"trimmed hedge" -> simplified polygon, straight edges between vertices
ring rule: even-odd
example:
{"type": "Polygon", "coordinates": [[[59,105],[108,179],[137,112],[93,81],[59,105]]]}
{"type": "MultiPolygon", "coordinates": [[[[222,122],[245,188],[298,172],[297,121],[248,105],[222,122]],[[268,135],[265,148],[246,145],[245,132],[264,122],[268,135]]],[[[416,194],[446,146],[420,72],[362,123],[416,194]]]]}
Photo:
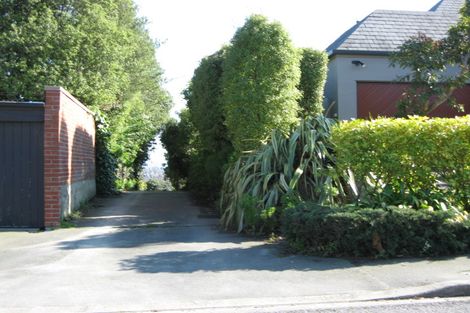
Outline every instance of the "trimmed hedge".
{"type": "Polygon", "coordinates": [[[401,207],[382,209],[358,208],[333,208],[323,207],[313,204],[303,203],[294,208],[288,209],[284,212],[282,230],[291,247],[298,252],[327,256],[378,257],[415,256],[432,256],[470,253],[470,220],[465,220],[457,222],[451,219],[452,214],[444,211],[434,212],[401,207]]]}
{"type": "Polygon", "coordinates": [[[431,206],[431,200],[443,201],[448,204],[469,210],[470,184],[470,115],[450,119],[440,118],[414,117],[403,119],[380,118],[372,121],[364,120],[349,121],[340,123],[333,131],[333,142],[336,147],[337,165],[341,170],[351,169],[359,186],[360,197],[368,196],[378,203],[413,205],[415,208],[431,206]],[[389,203],[395,199],[399,203],[389,203]],[[437,181],[444,182],[438,185],[437,181]]]}
{"type": "Polygon", "coordinates": [[[328,67],[328,56],[326,52],[314,50],[309,48],[301,49],[302,56],[300,62],[301,76],[298,88],[302,93],[302,96],[299,101],[299,105],[301,109],[301,113],[302,117],[313,116],[317,116],[323,112],[323,100],[324,88],[326,80],[328,67]]]}
{"type": "Polygon", "coordinates": [[[297,116],[299,108],[297,101],[301,96],[300,91],[296,88],[300,79],[300,53],[293,45],[288,34],[279,22],[270,22],[267,18],[260,15],[253,15],[248,18],[243,26],[237,30],[228,48],[223,66],[223,103],[226,126],[237,157],[245,151],[257,150],[275,128],[287,134],[291,127],[297,123],[297,116]]]}

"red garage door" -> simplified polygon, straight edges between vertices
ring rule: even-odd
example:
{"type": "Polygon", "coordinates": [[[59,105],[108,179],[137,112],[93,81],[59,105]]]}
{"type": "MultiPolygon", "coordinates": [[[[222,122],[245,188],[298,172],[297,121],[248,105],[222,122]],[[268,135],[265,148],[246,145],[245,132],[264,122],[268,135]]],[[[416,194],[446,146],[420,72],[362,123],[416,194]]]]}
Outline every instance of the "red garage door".
{"type": "MultiPolygon", "coordinates": [[[[394,116],[397,110],[396,108],[396,104],[401,97],[402,93],[409,84],[405,83],[369,82],[357,82],[357,114],[358,118],[365,118],[381,116],[394,116]]],[[[453,117],[457,115],[461,115],[470,114],[470,85],[469,85],[455,92],[454,95],[459,103],[465,104],[465,113],[455,111],[445,104],[440,106],[428,115],[435,117],[453,117]]]]}

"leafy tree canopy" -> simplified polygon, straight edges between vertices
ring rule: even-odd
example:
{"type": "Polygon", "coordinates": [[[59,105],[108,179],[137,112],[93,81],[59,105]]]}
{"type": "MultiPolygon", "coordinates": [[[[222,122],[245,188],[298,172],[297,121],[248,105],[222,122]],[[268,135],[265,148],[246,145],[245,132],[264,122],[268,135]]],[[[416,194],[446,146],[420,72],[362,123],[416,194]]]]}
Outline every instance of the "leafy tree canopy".
{"type": "Polygon", "coordinates": [[[448,36],[440,40],[434,40],[423,34],[413,37],[402,45],[399,51],[391,57],[392,65],[398,65],[402,68],[411,69],[411,74],[403,79],[411,80],[411,86],[405,91],[404,96],[398,104],[398,115],[403,116],[414,114],[424,116],[447,101],[453,107],[462,110],[462,106],[458,104],[452,96],[453,92],[464,85],[470,78],[470,5],[468,0],[462,9],[459,22],[448,31],[448,36]],[[453,68],[457,70],[455,74],[449,73],[453,68]]]}
{"type": "Polygon", "coordinates": [[[128,167],[131,175],[135,176],[147,157],[149,145],[167,117],[171,102],[167,92],[162,89],[162,72],[155,58],[156,43],[151,39],[145,28],[146,20],[136,17],[136,8],[131,0],[2,0],[0,6],[0,97],[4,99],[25,99],[38,100],[43,99],[44,85],[57,85],[62,86],[95,111],[99,110],[108,116],[111,131],[110,138],[110,146],[114,151],[121,166],[128,167]]]}
{"type": "Polygon", "coordinates": [[[191,152],[191,141],[193,140],[194,128],[189,118],[189,113],[187,110],[183,110],[179,116],[181,121],[170,120],[164,127],[161,133],[160,138],[162,144],[166,151],[165,157],[167,161],[167,165],[165,168],[165,175],[170,181],[175,189],[180,190],[186,188],[186,185],[189,171],[191,152]]]}

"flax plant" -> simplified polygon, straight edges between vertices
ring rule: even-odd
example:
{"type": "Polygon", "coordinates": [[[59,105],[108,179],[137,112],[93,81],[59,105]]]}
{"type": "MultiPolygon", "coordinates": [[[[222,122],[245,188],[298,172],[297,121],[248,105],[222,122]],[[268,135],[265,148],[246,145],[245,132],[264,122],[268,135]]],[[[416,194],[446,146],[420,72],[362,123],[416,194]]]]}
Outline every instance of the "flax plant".
{"type": "Polygon", "coordinates": [[[267,210],[280,207],[283,196],[292,195],[302,200],[312,201],[321,205],[333,206],[345,197],[340,177],[335,169],[331,132],[334,121],[321,115],[302,120],[298,126],[287,136],[275,129],[267,143],[257,150],[246,154],[239,158],[225,173],[220,205],[222,212],[221,223],[225,229],[235,229],[239,232],[243,230],[246,225],[246,209],[243,205],[243,199],[247,196],[256,199],[255,212],[261,217],[267,210]]]}

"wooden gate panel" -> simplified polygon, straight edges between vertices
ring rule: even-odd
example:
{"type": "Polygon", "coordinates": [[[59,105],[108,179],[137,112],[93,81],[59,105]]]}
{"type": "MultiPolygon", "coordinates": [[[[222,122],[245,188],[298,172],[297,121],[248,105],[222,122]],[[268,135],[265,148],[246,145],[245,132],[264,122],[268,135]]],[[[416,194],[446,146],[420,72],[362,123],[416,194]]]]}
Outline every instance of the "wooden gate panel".
{"type": "Polygon", "coordinates": [[[44,159],[43,155],[44,141],[44,105],[40,103],[0,103],[0,227],[44,227],[44,159]]]}

